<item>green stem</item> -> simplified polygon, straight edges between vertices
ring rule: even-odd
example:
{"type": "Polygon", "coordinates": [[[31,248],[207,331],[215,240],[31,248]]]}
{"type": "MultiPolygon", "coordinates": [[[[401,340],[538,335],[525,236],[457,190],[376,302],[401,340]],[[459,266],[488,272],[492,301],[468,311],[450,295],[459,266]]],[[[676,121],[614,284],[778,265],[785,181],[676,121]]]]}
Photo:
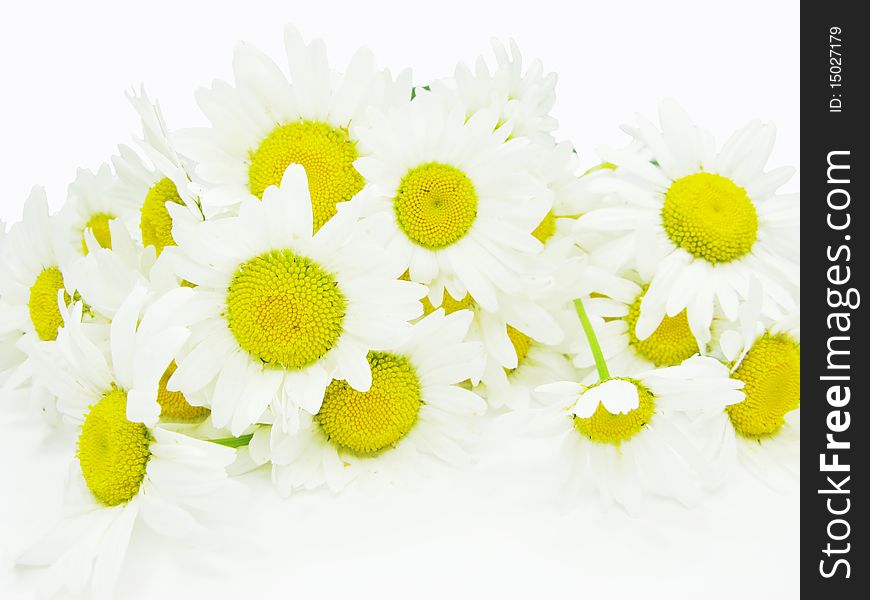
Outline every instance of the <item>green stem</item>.
{"type": "Polygon", "coordinates": [[[575,307],[594,358],[600,381],[604,381],[611,378],[600,346],[598,340],[581,299],[578,298],[574,300],[575,307]]]}
{"type": "Polygon", "coordinates": [[[208,440],[209,442],[233,448],[242,447],[248,445],[254,434],[247,434],[239,437],[235,437],[215,439],[208,440]]]}

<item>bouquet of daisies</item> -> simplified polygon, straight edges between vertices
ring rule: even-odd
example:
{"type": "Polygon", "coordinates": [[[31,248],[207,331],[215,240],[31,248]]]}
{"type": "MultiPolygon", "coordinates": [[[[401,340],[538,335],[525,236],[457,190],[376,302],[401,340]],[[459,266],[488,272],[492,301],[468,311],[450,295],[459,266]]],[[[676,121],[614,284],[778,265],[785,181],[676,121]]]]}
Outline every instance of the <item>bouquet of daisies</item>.
{"type": "Polygon", "coordinates": [[[723,483],[740,463],[774,486],[787,486],[796,476],[800,424],[799,203],[797,195],[776,193],[794,170],[765,167],[776,134],[771,124],[752,122],[720,147],[672,101],[661,104],[658,124],[642,119],[625,129],[632,141],[624,148],[601,150],[601,159],[584,168],[569,142],[554,139],[555,76],[536,61],[524,68],[517,46],[494,44],[495,64],[458,65],[453,76],[416,87],[407,71],[394,76],[361,49],[342,71],[330,66],[322,41],[307,43],[289,27],[280,64],[248,45],[238,45],[233,60],[234,82],[217,81],[196,95],[211,127],[171,130],[143,89],[128,96],[143,125],[135,147],[124,146],[96,172],[80,169],[61,211],[51,215],[43,189],[35,188],[24,204],[24,217],[0,237],[0,381],[5,401],[42,411],[49,426],[71,430],[69,490],[59,523],[19,560],[49,567],[48,592],[71,590],[109,599],[136,522],[168,536],[187,535],[230,509],[245,491],[238,474],[266,467],[281,494],[324,486],[336,492],[358,480],[393,480],[433,459],[462,464],[483,412],[510,412],[557,445],[569,493],[597,490],[603,500],[635,511],[649,493],[692,504],[723,483]]]}

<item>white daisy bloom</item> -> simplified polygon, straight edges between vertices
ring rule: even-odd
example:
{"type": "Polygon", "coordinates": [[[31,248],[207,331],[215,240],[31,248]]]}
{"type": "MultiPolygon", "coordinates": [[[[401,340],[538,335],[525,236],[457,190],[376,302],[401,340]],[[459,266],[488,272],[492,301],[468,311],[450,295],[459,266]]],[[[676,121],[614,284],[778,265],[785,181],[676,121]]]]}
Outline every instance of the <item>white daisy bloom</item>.
{"type": "Polygon", "coordinates": [[[65,271],[67,288],[81,294],[87,305],[87,310],[108,320],[112,319],[128,296],[137,285],[150,287],[149,274],[154,267],[156,260],[154,248],[144,249],[133,240],[129,232],[120,221],[114,220],[109,223],[108,229],[113,241],[112,248],[103,248],[95,241],[90,231],[85,233],[89,248],[88,254],[68,266],[65,271]]]}
{"type": "MultiPolygon", "coordinates": [[[[134,526],[140,522],[161,535],[188,536],[204,526],[203,519],[232,509],[230,502],[243,489],[227,477],[226,468],[236,457],[232,449],[182,435],[158,426],[147,426],[134,418],[156,397],[157,382],[188,333],[183,327],[165,326],[168,306],[156,302],[143,311],[147,292],[141,288],[134,292],[116,317],[105,340],[95,340],[79,323],[83,306],[78,301],[69,308],[56,343],[41,347],[34,355],[40,378],[57,396],[59,409],[66,419],[81,426],[65,504],[65,515],[37,545],[19,557],[19,564],[50,566],[44,581],[47,595],[65,590],[78,595],[90,590],[92,598],[111,599],[134,526]]],[[[181,289],[173,293],[178,296],[189,294],[191,290],[181,289]]]]}
{"type": "Polygon", "coordinates": [[[498,313],[490,313],[472,303],[470,307],[476,314],[468,339],[482,341],[487,352],[487,360],[482,379],[481,392],[493,408],[505,406],[514,411],[527,408],[531,399],[531,390],[545,382],[575,378],[576,373],[566,355],[569,344],[581,330],[581,324],[571,302],[578,278],[583,271],[581,267],[582,261],[575,257],[571,260],[563,256],[558,260],[551,257],[552,263],[548,268],[554,277],[543,282],[539,280],[527,282],[528,294],[499,302],[504,307],[511,307],[498,313]]]}
{"type": "MultiPolygon", "coordinates": [[[[632,278],[616,275],[591,264],[584,269],[582,277],[583,300],[610,371],[616,374],[625,374],[660,367],[675,366],[694,355],[705,351],[707,347],[699,348],[698,342],[690,327],[685,309],[673,317],[665,315],[655,330],[641,340],[637,332],[642,303],[647,289],[632,278]]],[[[572,343],[570,347],[574,365],[580,368],[591,368],[596,364],[589,342],[582,336],[572,343]]]]}
{"type": "Polygon", "coordinates": [[[551,141],[534,144],[534,163],[532,167],[533,172],[553,194],[553,204],[550,210],[531,234],[543,244],[539,263],[532,268],[540,275],[549,273],[567,260],[584,255],[584,251],[577,233],[577,217],[601,205],[600,193],[595,188],[596,177],[582,176],[579,159],[572,145],[566,142],[555,144],[551,141]]]}
{"type": "MultiPolygon", "coordinates": [[[[44,189],[36,186],[25,201],[23,219],[11,227],[0,252],[0,330],[0,334],[4,339],[4,370],[1,375],[5,392],[24,387],[32,382],[32,367],[25,350],[39,341],[54,341],[63,322],[58,301],[58,292],[63,291],[62,299],[67,303],[71,302],[75,294],[66,281],[66,274],[58,259],[52,230],[55,217],[50,216],[44,189]]],[[[41,387],[35,383],[33,389],[41,387]]]]}
{"type": "Polygon", "coordinates": [[[73,265],[89,252],[88,235],[90,235],[99,247],[112,248],[110,222],[118,220],[131,232],[137,228],[136,210],[138,206],[127,199],[121,199],[113,193],[116,179],[109,165],[104,163],[96,172],[86,169],[78,168],[75,180],[68,187],[67,200],[52,222],[56,253],[60,264],[63,269],[73,265]]]}
{"type": "Polygon", "coordinates": [[[465,116],[469,118],[477,111],[493,105],[499,113],[498,125],[509,121],[513,123],[512,135],[529,137],[538,140],[552,140],[551,134],[558,126],[558,122],[549,114],[556,100],[555,89],[557,73],[545,73],[541,60],[534,60],[525,70],[519,48],[514,40],[509,40],[509,49],[494,38],[491,43],[495,57],[495,67],[491,70],[482,56],[476,60],[473,73],[465,64],[458,64],[452,79],[433,82],[432,87],[434,91],[449,91],[455,94],[459,103],[465,111],[465,116]]]}
{"type": "Polygon", "coordinates": [[[304,415],[300,430],[290,435],[278,427],[260,427],[254,434],[249,447],[252,458],[259,463],[272,462],[273,481],[281,493],[287,495],[297,488],[311,489],[325,485],[334,491],[342,488],[361,474],[385,474],[389,478],[408,472],[408,461],[413,461],[415,472],[421,465],[422,454],[455,463],[467,458],[462,445],[469,437],[468,417],[484,413],[486,406],[482,398],[460,385],[463,381],[479,378],[483,365],[483,347],[478,343],[464,341],[472,316],[469,311],[459,311],[447,316],[439,309],[416,323],[406,341],[385,351],[372,351],[367,355],[374,379],[368,391],[357,391],[343,381],[335,380],[327,387],[322,405],[314,416],[304,415]]]}
{"type": "Polygon", "coordinates": [[[464,298],[467,292],[480,305],[491,312],[499,311],[498,292],[513,296],[521,292],[520,272],[524,265],[523,258],[540,252],[542,245],[532,234],[552,207],[552,193],[527,170],[533,161],[527,137],[508,140],[510,124],[495,128],[499,116],[495,110],[480,110],[467,120],[463,111],[450,104],[444,95],[425,93],[391,113],[372,116],[372,126],[358,129],[363,156],[354,163],[367,182],[367,186],[344,210],[362,216],[362,225],[380,239],[390,255],[409,273],[411,280],[430,285],[430,299],[437,308],[444,289],[454,298],[464,298]]]}
{"type": "MultiPolygon", "coordinates": [[[[478,391],[485,396],[492,406],[499,407],[507,405],[515,409],[524,406],[528,398],[526,386],[522,385],[514,390],[510,389],[512,380],[530,382],[552,369],[562,372],[555,347],[563,341],[567,328],[565,316],[552,301],[546,307],[542,301],[548,297],[542,290],[547,289],[539,282],[529,281],[528,286],[536,286],[539,292],[534,296],[525,294],[509,297],[499,295],[500,310],[496,312],[485,310],[468,293],[459,301],[445,291],[439,308],[449,315],[461,311],[471,311],[472,317],[467,340],[482,343],[486,357],[486,364],[480,377],[469,381],[474,386],[485,384],[478,391]]],[[[424,316],[437,311],[430,300],[431,289],[430,296],[423,299],[424,316]]],[[[552,286],[552,279],[545,282],[552,286]]]]}
{"type": "Polygon", "coordinates": [[[424,286],[396,279],[399,274],[382,255],[382,249],[363,242],[354,233],[354,223],[342,218],[333,219],[314,234],[312,209],[304,169],[296,164],[287,168],[280,187],[268,187],[261,200],[248,196],[241,204],[238,215],[209,221],[195,220],[183,207],[169,205],[177,247],[167,247],[161,257],[174,262],[177,276],[196,285],[192,305],[198,313],[190,345],[178,360],[178,368],[169,381],[170,391],[182,391],[192,403],[211,406],[214,425],[228,428],[237,436],[257,421],[269,406],[284,429],[296,429],[299,406],[313,415],[319,411],[326,388],[333,379],[345,380],[353,388],[364,392],[371,385],[372,375],[366,356],[370,350],[389,347],[408,332],[408,321],[421,315],[424,286]]]}
{"type": "MultiPolygon", "coordinates": [[[[179,326],[198,319],[197,307],[189,301],[192,293],[188,287],[181,287],[181,283],[172,270],[174,265],[168,260],[156,259],[154,247],[143,248],[135,243],[120,222],[112,221],[110,227],[113,243],[113,249],[106,249],[90,242],[90,252],[68,269],[69,287],[87,299],[88,309],[94,317],[98,316],[110,322],[124,317],[123,306],[129,303],[130,296],[135,290],[148,289],[148,302],[161,307],[167,315],[167,325],[179,326]]],[[[182,393],[169,391],[166,386],[177,365],[173,360],[159,379],[156,399],[136,413],[136,419],[152,425],[159,416],[160,420],[187,423],[201,423],[210,412],[206,407],[190,405],[182,393]]]]}
{"type": "Polygon", "coordinates": [[[197,199],[191,191],[190,169],[174,148],[169,137],[169,133],[158,104],[151,102],[143,87],[138,94],[134,92],[128,93],[128,98],[140,117],[143,135],[136,143],[145,155],[146,161],[134,149],[124,145],[119,146],[119,154],[111,158],[117,177],[112,193],[118,200],[118,205],[132,212],[124,220],[135,224],[136,239],[144,246],[153,246],[159,254],[165,246],[174,245],[171,232],[172,221],[165,205],[169,202],[186,205],[194,215],[201,215],[197,199]]]}
{"type": "Polygon", "coordinates": [[[772,326],[766,328],[760,317],[760,296],[756,296],[741,312],[741,318],[734,328],[722,332],[719,338],[719,353],[729,367],[731,378],[744,384],[745,400],[717,414],[700,416],[695,423],[698,436],[703,440],[721,478],[716,483],[723,483],[739,463],[764,483],[779,491],[794,491],[799,481],[800,447],[800,315],[799,309],[772,326]]]}
{"type": "Polygon", "coordinates": [[[496,408],[504,406],[511,410],[523,410],[529,407],[532,396],[531,392],[537,387],[547,382],[575,378],[576,374],[570,361],[559,347],[538,343],[511,327],[508,332],[517,354],[518,366],[512,369],[506,369],[492,360],[488,360],[482,377],[480,391],[491,407],[496,408]]]}
{"type": "Polygon", "coordinates": [[[699,499],[706,468],[700,460],[700,451],[681,428],[674,416],[687,411],[717,412],[742,400],[741,383],[728,377],[727,368],[718,361],[707,357],[692,357],[678,366],[638,373],[630,377],[611,378],[591,386],[565,380],[536,388],[537,397],[548,406],[542,424],[550,426],[552,433],[562,437],[560,453],[567,481],[578,488],[586,482],[597,488],[605,505],[615,501],[633,513],[641,506],[644,493],[673,498],[689,506],[699,499]]]}
{"type": "Polygon", "coordinates": [[[197,95],[199,105],[212,124],[211,128],[179,131],[179,148],[197,162],[196,174],[210,185],[201,198],[207,214],[223,208],[234,209],[245,196],[262,197],[265,188],[279,184],[287,165],[300,164],[306,169],[312,198],[315,228],[320,228],[336,211],[336,205],[353,197],[366,183],[352,163],[361,153],[356,135],[349,128],[364,122],[369,108],[385,109],[409,102],[412,90],[410,72],[403,72],[394,80],[389,71],[376,69],[373,55],[366,49],[357,51],[343,75],[330,68],[322,39],[306,45],[295,28],[287,27],[284,38],[290,77],[273,61],[247,44],[239,44],[235,51],[233,65],[235,85],[217,80],[210,89],[200,90],[197,95]]]}
{"type": "Polygon", "coordinates": [[[731,321],[736,319],[739,305],[746,299],[751,276],[758,277],[762,284],[765,313],[776,319],[796,305],[793,296],[799,286],[799,202],[797,194],[778,195],[776,191],[795,171],[789,167],[764,171],[775,137],[774,125],[753,122],[733,136],[717,154],[711,135],[695,126],[675,103],[666,101],[660,107],[661,131],[644,119],[628,131],[637,141],[627,149],[602,151],[602,157],[616,165],[615,175],[624,182],[624,205],[597,209],[578,220],[582,229],[614,232],[618,237],[598,250],[607,257],[606,266],[617,271],[632,267],[650,284],[643,301],[636,334],[643,340],[653,332],[665,316],[674,317],[686,309],[689,326],[702,347],[710,341],[710,325],[717,305],[731,321]]]}

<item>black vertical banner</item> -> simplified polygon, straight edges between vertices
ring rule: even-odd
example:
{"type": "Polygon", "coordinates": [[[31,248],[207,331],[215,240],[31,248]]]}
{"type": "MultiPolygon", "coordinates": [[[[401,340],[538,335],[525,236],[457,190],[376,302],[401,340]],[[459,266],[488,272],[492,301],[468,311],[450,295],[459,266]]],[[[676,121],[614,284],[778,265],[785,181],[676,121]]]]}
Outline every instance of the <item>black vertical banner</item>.
{"type": "Polygon", "coordinates": [[[801,32],[801,110],[802,138],[801,159],[802,249],[802,315],[801,496],[801,585],[809,598],[867,598],[869,588],[866,522],[868,441],[870,437],[870,385],[870,351],[865,302],[870,302],[865,282],[870,268],[868,192],[868,130],[864,116],[870,108],[866,80],[870,66],[866,20],[859,14],[866,7],[861,3],[816,2],[803,4],[801,32]]]}

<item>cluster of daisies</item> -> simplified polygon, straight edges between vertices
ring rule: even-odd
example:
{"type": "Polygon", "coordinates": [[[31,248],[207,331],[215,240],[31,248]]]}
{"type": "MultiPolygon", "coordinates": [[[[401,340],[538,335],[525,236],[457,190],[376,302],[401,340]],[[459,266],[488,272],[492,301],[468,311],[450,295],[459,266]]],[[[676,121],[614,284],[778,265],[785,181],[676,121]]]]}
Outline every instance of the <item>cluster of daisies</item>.
{"type": "Polygon", "coordinates": [[[658,124],[642,119],[625,129],[632,141],[625,148],[602,150],[601,162],[586,170],[570,144],[554,139],[555,76],[537,62],[524,66],[516,46],[495,45],[495,65],[458,66],[452,77],[415,87],[408,72],[392,75],[361,49],[341,72],[332,68],[321,40],[307,43],[290,27],[281,64],[243,43],[234,52],[232,82],[218,81],[196,94],[210,128],[171,130],[144,91],[130,94],[143,134],[96,171],[80,170],[60,211],[51,215],[43,189],[35,188],[24,204],[24,216],[0,240],[0,378],[4,399],[40,410],[51,426],[70,431],[70,490],[61,521],[20,562],[50,566],[52,590],[86,591],[109,598],[135,523],[170,536],[188,535],[232,504],[245,489],[236,476],[251,469],[267,468],[280,494],[325,486],[335,492],[362,478],[392,482],[433,458],[462,464],[483,413],[512,411],[558,447],[555,461],[576,493],[593,491],[633,512],[650,493],[691,504],[724,482],[740,463],[774,486],[785,486],[796,475],[799,438],[799,198],[777,192],[794,170],[765,168],[776,135],[772,125],[754,121],[719,147],[672,102],[661,104],[658,124]]]}

